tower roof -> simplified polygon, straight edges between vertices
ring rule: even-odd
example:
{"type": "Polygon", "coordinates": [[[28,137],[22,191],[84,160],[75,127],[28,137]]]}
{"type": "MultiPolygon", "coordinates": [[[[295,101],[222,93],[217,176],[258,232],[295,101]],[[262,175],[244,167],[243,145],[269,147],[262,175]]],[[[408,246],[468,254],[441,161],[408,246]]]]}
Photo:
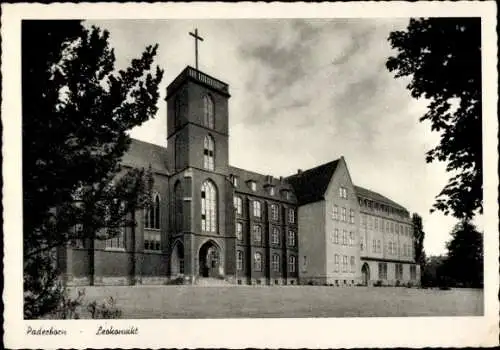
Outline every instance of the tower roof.
{"type": "Polygon", "coordinates": [[[180,86],[189,81],[192,81],[202,85],[212,90],[222,94],[228,97],[230,97],[228,84],[224,82],[198,70],[190,66],[187,66],[167,87],[167,98],[175,92],[180,86]]]}

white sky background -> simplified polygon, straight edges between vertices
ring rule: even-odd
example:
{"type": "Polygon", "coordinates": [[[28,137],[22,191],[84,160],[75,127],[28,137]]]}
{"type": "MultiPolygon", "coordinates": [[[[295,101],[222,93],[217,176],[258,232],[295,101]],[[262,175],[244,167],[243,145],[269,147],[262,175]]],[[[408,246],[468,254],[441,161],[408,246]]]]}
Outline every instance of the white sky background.
{"type": "Polygon", "coordinates": [[[425,113],[426,103],[412,98],[406,88],[408,81],[396,80],[385,67],[386,59],[393,53],[387,40],[390,31],[405,29],[409,20],[400,19],[250,20],[142,20],[86,21],[110,32],[110,42],[117,56],[116,68],[123,68],[134,58],[139,56],[147,45],[159,43],[159,50],[155,62],[166,71],[162,82],[158,116],[132,131],[131,136],[166,147],[166,104],[164,100],[166,87],[187,65],[194,66],[194,39],[187,33],[197,28],[204,41],[199,44],[199,69],[229,84],[231,96],[229,101],[230,165],[276,176],[288,176],[300,169],[307,169],[344,155],[354,183],[385,195],[423,217],[426,235],[424,245],[428,255],[446,253],[445,244],[456,220],[438,213],[429,213],[435,197],[448,181],[443,163],[425,163],[425,152],[435,146],[439,139],[438,134],[430,132],[430,124],[417,121],[425,113]]]}

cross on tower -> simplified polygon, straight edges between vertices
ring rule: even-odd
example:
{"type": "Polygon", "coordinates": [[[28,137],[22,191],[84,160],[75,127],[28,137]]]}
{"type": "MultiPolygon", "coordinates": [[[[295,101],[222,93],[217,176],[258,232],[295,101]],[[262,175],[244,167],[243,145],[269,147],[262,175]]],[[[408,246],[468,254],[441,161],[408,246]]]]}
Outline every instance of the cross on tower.
{"type": "Polygon", "coordinates": [[[198,72],[198,41],[203,41],[203,38],[200,36],[198,36],[198,32],[197,27],[194,32],[195,33],[189,32],[189,34],[195,38],[195,67],[198,72]]]}

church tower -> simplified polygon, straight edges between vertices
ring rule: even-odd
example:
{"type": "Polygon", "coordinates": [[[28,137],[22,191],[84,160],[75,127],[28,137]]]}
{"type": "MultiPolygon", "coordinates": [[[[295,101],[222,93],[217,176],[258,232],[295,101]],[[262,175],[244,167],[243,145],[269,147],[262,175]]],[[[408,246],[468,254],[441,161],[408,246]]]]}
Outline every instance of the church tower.
{"type": "Polygon", "coordinates": [[[171,203],[173,222],[170,226],[170,245],[172,249],[171,274],[179,273],[193,282],[200,278],[227,277],[226,265],[234,254],[234,232],[231,215],[233,214],[232,186],[228,179],[228,110],[229,88],[227,84],[188,65],[167,88],[167,151],[171,174],[171,203]]]}

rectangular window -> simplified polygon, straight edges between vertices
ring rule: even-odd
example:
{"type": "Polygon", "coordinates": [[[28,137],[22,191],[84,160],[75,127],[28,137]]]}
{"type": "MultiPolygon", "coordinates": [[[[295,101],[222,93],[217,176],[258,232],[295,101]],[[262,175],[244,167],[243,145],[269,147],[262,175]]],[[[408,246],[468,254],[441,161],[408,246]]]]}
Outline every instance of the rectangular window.
{"type": "Polygon", "coordinates": [[[237,251],[237,269],[238,271],[242,271],[243,269],[243,252],[241,251],[237,251]]]}
{"type": "Polygon", "coordinates": [[[369,230],[373,229],[373,218],[372,216],[368,216],[368,229],[371,229],[369,230]]]}
{"type": "Polygon", "coordinates": [[[416,267],[415,265],[411,265],[410,268],[410,279],[412,280],[416,280],[416,267]]]}
{"type": "Polygon", "coordinates": [[[402,264],[395,264],[395,279],[397,280],[401,280],[403,275],[403,268],[402,264]]]}
{"type": "Polygon", "coordinates": [[[303,259],[302,272],[307,272],[307,256],[303,256],[303,259]]]}
{"type": "Polygon", "coordinates": [[[276,254],[273,254],[272,259],[272,268],[274,272],[279,272],[280,270],[280,256],[276,254]]]}
{"type": "Polygon", "coordinates": [[[290,247],[294,247],[296,243],[296,236],[294,231],[290,230],[288,232],[288,244],[290,247]]]}
{"type": "Polygon", "coordinates": [[[376,253],[377,251],[377,242],[374,238],[373,243],[372,252],[376,253]]]}
{"type": "Polygon", "coordinates": [[[388,221],[386,221],[386,233],[389,233],[390,231],[390,222],[388,221]]]}
{"type": "Polygon", "coordinates": [[[354,218],[355,218],[354,215],[354,210],[352,209],[350,209],[350,223],[353,224],[355,223],[354,218]]]}
{"type": "Polygon", "coordinates": [[[345,256],[343,256],[343,261],[342,272],[347,272],[348,268],[348,256],[343,255],[345,256]]]}
{"type": "Polygon", "coordinates": [[[339,244],[339,231],[340,230],[336,229],[334,231],[334,242],[335,244],[339,244]]]}
{"type": "Polygon", "coordinates": [[[241,197],[236,196],[235,198],[234,196],[234,205],[236,212],[237,215],[242,215],[242,201],[241,197]]]}
{"type": "Polygon", "coordinates": [[[350,272],[355,272],[355,258],[356,257],[352,256],[350,258],[350,272]]]}
{"type": "Polygon", "coordinates": [[[333,218],[334,220],[338,220],[339,218],[338,207],[337,205],[333,205],[333,218]]]}
{"type": "Polygon", "coordinates": [[[361,218],[362,226],[366,228],[366,216],[365,214],[361,214],[361,218]]]}
{"type": "Polygon", "coordinates": [[[337,272],[339,271],[339,255],[337,254],[335,254],[334,259],[334,271],[337,272]]]}
{"type": "Polygon", "coordinates": [[[343,230],[342,239],[342,245],[347,246],[348,244],[347,231],[345,230],[343,230]]]}
{"type": "Polygon", "coordinates": [[[273,227],[272,232],[272,243],[274,244],[278,244],[280,243],[279,238],[279,229],[277,227],[273,227]]]}
{"type": "Polygon", "coordinates": [[[254,255],[254,270],[257,271],[262,271],[262,257],[261,253],[257,252],[254,255]]]}
{"type": "Polygon", "coordinates": [[[380,254],[381,250],[381,241],[379,240],[377,240],[377,250],[380,254]]]}
{"type": "MultiPolygon", "coordinates": [[[[105,242],[105,246],[106,248],[117,249],[124,249],[125,247],[125,229],[123,228],[119,230],[119,231],[115,237],[107,239],[105,242]]],[[[77,242],[77,244],[79,244],[82,246],[76,246],[83,248],[83,242],[80,238],[77,242]]]]}
{"type": "Polygon", "coordinates": [[[354,232],[352,231],[350,231],[349,234],[349,244],[350,246],[354,246],[355,244],[354,232]]]}
{"type": "Polygon", "coordinates": [[[364,238],[362,235],[360,238],[360,250],[363,251],[364,249],[364,238]]]}
{"type": "Polygon", "coordinates": [[[394,233],[394,224],[392,221],[390,224],[390,232],[393,233],[394,233]]]}
{"type": "Polygon", "coordinates": [[[399,234],[399,226],[397,223],[395,226],[395,233],[398,234],[399,234]]]}
{"type": "Polygon", "coordinates": [[[261,226],[257,225],[254,225],[253,227],[253,231],[254,241],[257,243],[261,243],[262,241],[262,231],[261,226]]]}
{"type": "Polygon", "coordinates": [[[243,240],[243,236],[242,234],[243,230],[243,226],[241,222],[237,222],[236,225],[236,236],[237,240],[241,241],[243,240]]]}
{"type": "Polygon", "coordinates": [[[387,278],[387,263],[380,263],[378,264],[379,270],[379,279],[382,280],[386,280],[387,278]]]}
{"type": "Polygon", "coordinates": [[[161,244],[160,233],[158,232],[145,231],[144,234],[144,250],[155,251],[160,251],[161,249],[161,244]]]}
{"type": "Polygon", "coordinates": [[[289,223],[295,223],[295,210],[292,208],[291,207],[288,211],[289,223]]]}
{"type": "Polygon", "coordinates": [[[374,220],[374,230],[377,231],[378,231],[378,218],[375,217],[374,220]]]}
{"type": "Polygon", "coordinates": [[[278,215],[278,205],[274,204],[272,204],[271,207],[271,216],[272,220],[277,221],[278,221],[279,216],[278,215]]]}
{"type": "Polygon", "coordinates": [[[347,219],[346,208],[342,208],[342,220],[343,222],[347,222],[347,219]]]}
{"type": "Polygon", "coordinates": [[[294,273],[296,270],[296,260],[295,256],[290,256],[289,258],[289,262],[288,266],[289,270],[290,273],[294,273]]]}
{"type": "Polygon", "coordinates": [[[258,201],[253,201],[253,216],[256,217],[260,218],[261,216],[261,203],[258,201]]]}
{"type": "Polygon", "coordinates": [[[339,190],[339,197],[345,199],[347,199],[347,189],[344,187],[340,187],[339,190]]]}
{"type": "Polygon", "coordinates": [[[384,220],[382,219],[380,219],[380,231],[383,232],[384,232],[384,220]]]}

